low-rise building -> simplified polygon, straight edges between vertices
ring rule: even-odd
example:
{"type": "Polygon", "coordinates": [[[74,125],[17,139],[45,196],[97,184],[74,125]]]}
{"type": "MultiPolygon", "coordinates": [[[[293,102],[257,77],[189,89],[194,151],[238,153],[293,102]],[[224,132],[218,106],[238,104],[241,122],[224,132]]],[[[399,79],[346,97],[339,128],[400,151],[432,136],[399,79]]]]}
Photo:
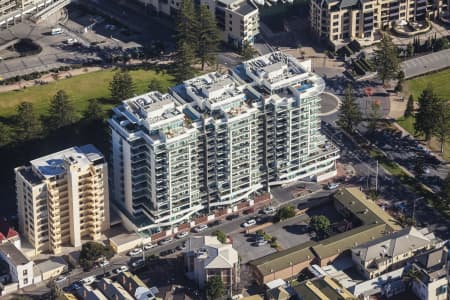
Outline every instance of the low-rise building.
{"type": "Polygon", "coordinates": [[[307,280],[298,285],[294,287],[296,293],[297,299],[302,300],[345,300],[354,298],[352,294],[346,289],[341,287],[328,276],[322,276],[324,277],[319,277],[309,280],[307,280]]]}
{"type": "Polygon", "coordinates": [[[48,280],[52,278],[55,278],[61,274],[67,272],[68,270],[68,266],[67,264],[62,257],[53,256],[46,260],[37,264],[36,265],[40,272],[42,277],[42,280],[48,280]]]}
{"type": "Polygon", "coordinates": [[[398,268],[405,264],[407,260],[425,250],[431,249],[437,242],[435,236],[426,229],[419,230],[414,227],[410,227],[368,242],[355,247],[351,250],[352,254],[352,259],[360,273],[367,278],[370,279],[377,277],[384,272],[398,268]]]}
{"type": "Polygon", "coordinates": [[[156,296],[159,292],[156,287],[148,288],[146,284],[137,276],[129,272],[123,272],[118,275],[116,281],[122,285],[125,290],[137,300],[147,300],[156,299],[156,296]]]}
{"type": "Polygon", "coordinates": [[[21,247],[21,243],[19,235],[17,231],[13,229],[5,219],[0,219],[0,244],[11,242],[12,243],[18,248],[20,249],[21,247]]]}
{"type": "Polygon", "coordinates": [[[408,275],[412,285],[412,290],[420,300],[441,300],[448,299],[448,283],[446,267],[447,268],[448,251],[444,248],[437,249],[434,249],[418,257],[414,258],[414,262],[406,272],[406,279],[408,275]]]}
{"type": "Polygon", "coordinates": [[[33,269],[34,265],[32,261],[25,257],[25,256],[14,244],[10,243],[0,244],[0,259],[8,264],[11,281],[18,284],[18,288],[22,288],[27,286],[33,284],[33,269]]]}
{"type": "Polygon", "coordinates": [[[218,241],[217,237],[209,236],[196,236],[190,238],[186,244],[187,248],[184,253],[185,270],[188,277],[196,282],[200,288],[204,287],[206,282],[212,277],[216,276],[220,277],[226,289],[235,288],[240,281],[240,272],[238,254],[231,244],[223,244],[218,241]]]}

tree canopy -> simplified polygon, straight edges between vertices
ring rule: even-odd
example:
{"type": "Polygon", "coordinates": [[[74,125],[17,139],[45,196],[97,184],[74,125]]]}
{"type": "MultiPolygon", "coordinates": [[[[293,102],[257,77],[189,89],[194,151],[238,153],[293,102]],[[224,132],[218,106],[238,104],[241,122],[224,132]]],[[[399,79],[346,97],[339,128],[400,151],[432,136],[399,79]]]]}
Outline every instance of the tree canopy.
{"type": "Polygon", "coordinates": [[[407,101],[406,110],[405,108],[404,117],[407,118],[413,116],[414,112],[414,99],[413,95],[410,95],[407,101]]]}
{"type": "Polygon", "coordinates": [[[311,227],[318,235],[323,236],[327,235],[331,224],[330,225],[330,221],[326,216],[322,215],[316,215],[318,216],[313,216],[310,220],[310,225],[311,227]]]}
{"type": "Polygon", "coordinates": [[[175,59],[174,68],[174,75],[177,82],[181,82],[185,80],[189,79],[195,76],[195,71],[192,66],[194,61],[194,53],[191,47],[186,42],[182,42],[177,50],[175,59]]]}
{"type": "Polygon", "coordinates": [[[398,57],[397,48],[388,34],[384,34],[380,42],[377,46],[375,50],[375,55],[374,57],[375,65],[378,75],[384,85],[386,80],[395,79],[398,75],[400,68],[400,62],[398,57]]]}
{"type": "Polygon", "coordinates": [[[219,241],[223,244],[225,244],[227,240],[227,236],[223,231],[217,230],[213,232],[213,235],[216,236],[219,241]]]}
{"type": "Polygon", "coordinates": [[[120,70],[115,73],[111,82],[110,83],[109,89],[111,93],[111,98],[116,101],[121,101],[133,97],[135,92],[135,86],[132,78],[128,72],[123,70],[120,70]]]}
{"type": "Polygon", "coordinates": [[[205,287],[207,298],[209,300],[213,300],[218,299],[225,295],[226,291],[222,281],[220,277],[218,276],[212,276],[206,283],[206,289],[205,287]]]}
{"type": "Polygon", "coordinates": [[[276,216],[281,220],[282,220],[294,217],[296,213],[295,210],[295,208],[291,205],[281,207],[277,212],[277,214],[276,216]]]}
{"type": "MultiPolygon", "coordinates": [[[[33,104],[29,102],[22,102],[17,106],[16,110],[16,114],[14,117],[14,123],[15,123],[17,139],[22,140],[26,140],[38,137],[42,132],[42,125],[39,117],[34,110],[33,104]]],[[[7,128],[2,126],[3,134],[3,138],[6,144],[9,138],[7,128]]]]}
{"type": "Polygon", "coordinates": [[[63,90],[59,90],[54,96],[50,103],[48,111],[47,126],[50,130],[52,130],[66,126],[71,124],[76,121],[76,116],[75,109],[67,93],[63,90]]]}
{"type": "Polygon", "coordinates": [[[105,113],[102,108],[99,101],[96,99],[90,101],[87,108],[86,109],[83,113],[83,118],[88,121],[103,120],[104,116],[105,118],[105,113]]]}
{"type": "Polygon", "coordinates": [[[337,122],[340,127],[348,132],[353,132],[362,119],[361,112],[359,106],[356,101],[353,90],[352,86],[348,85],[345,91],[344,99],[342,101],[341,105],[339,109],[339,118],[337,122]]]}
{"type": "Polygon", "coordinates": [[[424,89],[418,99],[419,107],[415,116],[414,128],[417,134],[424,134],[427,141],[431,139],[432,134],[436,125],[436,117],[438,113],[440,100],[436,95],[431,85],[424,89]]]}
{"type": "Polygon", "coordinates": [[[219,44],[220,40],[220,34],[214,17],[209,9],[206,5],[200,5],[198,14],[197,29],[197,53],[201,63],[202,69],[203,71],[206,63],[211,64],[215,63],[215,53],[218,49],[219,44]]]}
{"type": "Polygon", "coordinates": [[[97,260],[103,257],[108,259],[112,257],[114,253],[112,249],[108,246],[104,246],[104,245],[93,241],[89,241],[82,245],[82,247],[79,258],[79,262],[81,266],[85,269],[90,269],[97,260]]]}

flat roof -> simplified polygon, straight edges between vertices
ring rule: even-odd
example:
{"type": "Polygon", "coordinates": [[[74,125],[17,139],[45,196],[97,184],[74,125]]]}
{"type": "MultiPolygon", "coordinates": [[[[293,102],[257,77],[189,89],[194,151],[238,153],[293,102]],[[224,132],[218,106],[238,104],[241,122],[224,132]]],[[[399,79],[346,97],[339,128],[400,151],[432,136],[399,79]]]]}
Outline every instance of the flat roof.
{"type": "Polygon", "coordinates": [[[236,10],[235,11],[240,14],[245,16],[246,15],[252,12],[257,11],[258,11],[258,8],[257,8],[252,4],[248,1],[246,1],[244,2],[239,4],[236,10]]]}
{"type": "Polygon", "coordinates": [[[250,264],[256,267],[260,272],[264,276],[272,273],[272,269],[275,272],[285,269],[289,267],[291,262],[295,265],[296,264],[307,261],[314,258],[314,254],[311,250],[311,246],[318,244],[312,240],[308,242],[279,252],[273,253],[258,259],[251,261],[250,264]]]}
{"type": "Polygon", "coordinates": [[[65,163],[68,162],[71,164],[76,164],[81,167],[86,167],[90,165],[95,161],[104,159],[103,155],[95,146],[88,144],[90,145],[78,146],[73,147],[54,153],[35,159],[30,162],[33,167],[33,169],[45,178],[50,178],[62,174],[66,172],[65,163]]]}
{"type": "Polygon", "coordinates": [[[37,264],[37,266],[42,273],[43,273],[57,269],[63,267],[67,267],[67,264],[62,257],[53,256],[49,258],[49,259],[37,264]]]}
{"type": "Polygon", "coordinates": [[[303,300],[328,300],[326,299],[335,300],[343,300],[348,299],[354,297],[349,291],[335,283],[332,279],[327,276],[317,277],[306,281],[297,286],[294,287],[294,289],[298,295],[300,295],[303,300]]]}

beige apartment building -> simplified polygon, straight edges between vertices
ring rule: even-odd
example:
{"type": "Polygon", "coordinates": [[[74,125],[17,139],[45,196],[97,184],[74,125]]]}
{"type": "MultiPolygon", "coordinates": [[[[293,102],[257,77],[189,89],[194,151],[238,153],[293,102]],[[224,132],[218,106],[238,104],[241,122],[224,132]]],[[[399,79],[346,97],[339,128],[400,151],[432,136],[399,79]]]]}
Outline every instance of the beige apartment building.
{"type": "Polygon", "coordinates": [[[447,9],[449,0],[371,0],[367,1],[351,0],[312,0],[310,8],[310,20],[312,30],[320,37],[330,42],[335,45],[355,39],[364,39],[369,41],[374,39],[377,32],[387,26],[391,27],[394,23],[402,20],[407,21],[411,21],[423,19],[427,16],[431,18],[439,16],[442,11],[447,9]]]}
{"type": "Polygon", "coordinates": [[[74,147],[30,161],[30,166],[24,166],[15,168],[19,223],[19,229],[23,237],[27,239],[34,249],[35,255],[42,252],[61,253],[63,246],[81,247],[82,240],[100,240],[102,231],[109,229],[109,209],[108,176],[107,164],[102,154],[92,144],[79,147],[74,147]]]}
{"type": "MultiPolygon", "coordinates": [[[[255,3],[249,0],[199,0],[197,3],[207,5],[215,17],[219,28],[221,31],[223,41],[237,47],[241,46],[245,41],[251,44],[254,43],[255,36],[259,34],[259,11],[255,3]]],[[[147,8],[152,7],[156,12],[171,16],[176,16],[182,0],[137,0],[147,8]]]]}

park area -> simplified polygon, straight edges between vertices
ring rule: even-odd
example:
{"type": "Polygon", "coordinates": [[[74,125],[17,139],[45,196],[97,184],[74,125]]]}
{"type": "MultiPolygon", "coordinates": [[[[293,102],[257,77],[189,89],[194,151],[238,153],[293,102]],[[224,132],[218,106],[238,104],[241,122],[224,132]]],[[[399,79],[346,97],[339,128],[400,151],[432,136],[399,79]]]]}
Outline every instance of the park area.
{"type": "MultiPolygon", "coordinates": [[[[51,98],[55,95],[58,90],[64,90],[69,96],[78,113],[81,112],[87,107],[90,100],[98,99],[105,110],[109,109],[115,104],[110,98],[109,84],[115,72],[114,70],[108,69],[84,74],[68,78],[62,79],[43,85],[38,85],[19,90],[2,93],[0,93],[0,117],[10,117],[15,113],[17,105],[23,101],[32,102],[36,111],[39,115],[44,115],[48,108],[51,98]]],[[[138,70],[129,72],[134,81],[136,94],[140,94],[147,91],[149,82],[153,79],[159,80],[164,88],[169,87],[172,83],[172,77],[164,72],[157,73],[151,70],[138,70]]]]}
{"type": "MultiPolygon", "coordinates": [[[[416,102],[422,92],[427,86],[431,84],[435,93],[441,98],[450,100],[450,68],[442,71],[419,77],[412,79],[407,81],[407,86],[406,88],[407,92],[413,95],[416,102]]],[[[396,121],[406,130],[414,136],[414,117],[406,118],[402,117],[396,121]]],[[[435,151],[439,151],[440,146],[437,140],[433,138],[429,146],[435,151]]],[[[448,142],[445,148],[444,158],[450,161],[450,145],[448,142]]]]}

